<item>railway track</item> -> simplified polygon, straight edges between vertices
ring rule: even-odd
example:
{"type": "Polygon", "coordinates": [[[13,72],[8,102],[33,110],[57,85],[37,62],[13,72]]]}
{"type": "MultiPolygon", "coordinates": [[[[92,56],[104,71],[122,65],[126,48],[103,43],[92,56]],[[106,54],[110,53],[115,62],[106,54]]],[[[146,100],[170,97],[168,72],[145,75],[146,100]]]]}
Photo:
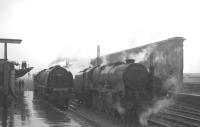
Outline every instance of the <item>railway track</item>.
{"type": "Polygon", "coordinates": [[[66,111],[64,113],[70,118],[74,120],[79,123],[82,127],[100,127],[96,122],[86,117],[80,112],[75,111],[71,110],[66,111]]]}
{"type": "Polygon", "coordinates": [[[74,103],[70,105],[68,110],[64,111],[65,114],[71,118],[72,118],[76,121],[81,125],[83,126],[81,127],[100,127],[102,126],[98,125],[94,119],[88,117],[88,115],[87,115],[83,112],[80,111],[76,109],[76,105],[73,101],[72,103],[74,103]]]}
{"type": "Polygon", "coordinates": [[[200,110],[197,109],[187,105],[188,106],[178,103],[176,103],[176,104],[166,108],[158,113],[158,114],[153,116],[148,122],[150,126],[155,127],[200,127],[200,110]]]}
{"type": "MultiPolygon", "coordinates": [[[[200,108],[196,107],[193,104],[192,106],[187,104],[182,103],[178,101],[175,104],[164,109],[157,114],[152,116],[148,121],[148,127],[200,127],[200,108]]],[[[95,119],[86,113],[85,112],[81,112],[81,110],[76,110],[80,108],[80,107],[84,107],[83,105],[79,107],[76,107],[77,104],[78,106],[77,102],[73,101],[71,102],[74,103],[70,105],[69,111],[74,113],[80,115],[80,117],[86,121],[86,125],[90,124],[90,126],[95,127],[101,127],[99,126],[105,127],[97,123],[96,120],[97,119],[95,119]]],[[[107,119],[110,121],[115,122],[113,123],[118,124],[118,127],[130,127],[135,126],[131,124],[125,122],[124,120],[113,117],[104,112],[102,114],[102,112],[95,109],[88,109],[92,112],[98,115],[103,115],[107,119]]]]}
{"type": "Polygon", "coordinates": [[[87,119],[91,119],[89,120],[93,122],[91,123],[95,125],[98,127],[131,127],[133,126],[129,124],[125,124],[123,120],[122,122],[121,120],[110,116],[104,112],[100,111],[97,111],[99,110],[93,108],[89,108],[86,106],[82,104],[78,103],[74,101],[70,102],[72,103],[69,107],[69,111],[72,111],[76,113],[80,114],[87,119]]]}
{"type": "MultiPolygon", "coordinates": [[[[192,107],[186,106],[182,105],[184,104],[178,104],[178,103],[169,107],[168,107],[149,119],[148,122],[148,127],[200,127],[200,110],[197,109],[192,107]]],[[[79,115],[90,124],[90,126],[95,127],[103,127],[102,125],[98,124],[99,123],[95,121],[97,120],[84,112],[79,111],[81,110],[76,110],[80,108],[81,107],[76,107],[76,102],[73,102],[73,103],[70,107],[68,112],[72,112],[79,115]]],[[[93,112],[98,115],[102,115],[106,117],[105,118],[119,125],[117,126],[119,127],[135,127],[134,125],[127,123],[124,121],[120,119],[115,118],[99,111],[93,109],[89,109],[93,112]]],[[[139,125],[136,127],[140,127],[139,125]]],[[[85,127],[87,127],[86,125],[85,127]]]]}
{"type": "MultiPolygon", "coordinates": [[[[154,116],[150,119],[148,121],[148,127],[200,127],[200,110],[197,109],[192,107],[180,105],[181,104],[175,104],[175,105],[168,107],[154,116]]],[[[70,105],[69,110],[63,112],[68,116],[68,117],[73,119],[79,123],[82,127],[101,127],[101,125],[96,122],[98,120],[92,117],[88,114],[79,110],[77,110],[76,104],[77,103],[73,102],[75,104],[70,105]]],[[[108,116],[104,116],[108,119],[116,123],[121,124],[118,126],[123,127],[132,127],[133,125],[123,123],[123,121],[108,116]]],[[[95,110],[95,113],[97,113],[103,114],[95,110]]]]}
{"type": "MultiPolygon", "coordinates": [[[[52,107],[59,112],[63,113],[69,118],[73,120],[79,124],[80,124],[80,127],[100,127],[95,121],[89,118],[82,113],[82,112],[75,110],[75,108],[71,104],[68,110],[64,109],[61,109],[55,106],[47,101],[42,100],[38,99],[33,101],[42,101],[52,107]]],[[[73,126],[69,126],[72,127],[77,127],[77,125],[73,126]]]]}

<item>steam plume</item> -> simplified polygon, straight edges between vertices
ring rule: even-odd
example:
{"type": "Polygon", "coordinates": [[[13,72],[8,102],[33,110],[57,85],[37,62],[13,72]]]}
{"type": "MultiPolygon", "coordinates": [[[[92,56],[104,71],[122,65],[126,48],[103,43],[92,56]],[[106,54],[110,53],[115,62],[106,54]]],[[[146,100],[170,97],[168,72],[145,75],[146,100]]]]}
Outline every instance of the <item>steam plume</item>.
{"type": "Polygon", "coordinates": [[[150,46],[146,48],[142,49],[142,51],[138,53],[134,53],[128,54],[127,58],[131,59],[135,59],[136,62],[140,62],[145,61],[149,58],[150,54],[152,54],[152,52],[156,49],[156,45],[152,45],[154,46],[150,46]]]}
{"type": "Polygon", "coordinates": [[[148,124],[148,120],[151,115],[156,114],[161,110],[167,107],[172,104],[172,100],[170,99],[164,99],[156,101],[152,107],[150,107],[139,116],[139,121],[141,125],[146,125],[148,124]]]}
{"type": "MultiPolygon", "coordinates": [[[[154,106],[149,107],[143,112],[141,113],[139,117],[139,121],[142,125],[146,125],[148,124],[148,120],[151,115],[156,114],[163,109],[173,104],[173,102],[172,98],[167,98],[166,96],[166,98],[158,100],[152,105],[154,106]]],[[[177,81],[180,81],[176,78],[178,77],[172,76],[167,79],[166,80],[163,85],[163,89],[167,91],[169,91],[171,89],[177,90],[181,87],[178,86],[180,86],[180,82],[177,81]]]]}
{"type": "Polygon", "coordinates": [[[175,76],[172,76],[168,78],[165,82],[163,86],[163,89],[168,90],[166,91],[170,90],[179,91],[181,86],[181,85],[179,81],[175,76]]]}
{"type": "Polygon", "coordinates": [[[59,64],[59,63],[67,60],[67,57],[57,57],[56,59],[52,61],[49,65],[50,66],[54,65],[59,64]]]}
{"type": "Polygon", "coordinates": [[[125,109],[122,107],[120,102],[118,101],[113,104],[113,108],[116,109],[119,114],[124,114],[125,113],[125,109]]]}
{"type": "Polygon", "coordinates": [[[107,57],[105,55],[102,59],[102,65],[107,65],[108,63],[107,57]]]}
{"type": "Polygon", "coordinates": [[[89,59],[85,58],[80,58],[76,57],[72,58],[66,57],[58,57],[50,63],[50,66],[57,64],[60,64],[62,62],[68,62],[70,66],[70,72],[71,70],[74,74],[87,67],[90,66],[90,59],[88,58],[89,59]]]}
{"type": "Polygon", "coordinates": [[[121,61],[123,62],[127,62],[126,61],[128,55],[127,52],[123,51],[121,55],[120,53],[120,57],[119,55],[121,61]]]}
{"type": "Polygon", "coordinates": [[[163,54],[165,53],[162,52],[157,52],[155,53],[155,57],[154,61],[155,63],[165,65],[167,61],[167,56],[163,54]]]}

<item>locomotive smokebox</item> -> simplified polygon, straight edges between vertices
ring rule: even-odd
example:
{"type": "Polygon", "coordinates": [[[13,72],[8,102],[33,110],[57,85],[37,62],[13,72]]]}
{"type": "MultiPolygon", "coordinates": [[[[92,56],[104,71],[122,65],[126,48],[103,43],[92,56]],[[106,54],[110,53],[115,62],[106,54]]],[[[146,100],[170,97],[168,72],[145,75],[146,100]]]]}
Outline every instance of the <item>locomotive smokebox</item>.
{"type": "Polygon", "coordinates": [[[125,85],[128,89],[132,89],[132,90],[136,89],[137,90],[145,88],[146,84],[147,86],[148,80],[148,73],[145,67],[142,65],[138,63],[132,63],[134,64],[129,64],[129,66],[124,70],[123,74],[123,78],[125,85]]]}

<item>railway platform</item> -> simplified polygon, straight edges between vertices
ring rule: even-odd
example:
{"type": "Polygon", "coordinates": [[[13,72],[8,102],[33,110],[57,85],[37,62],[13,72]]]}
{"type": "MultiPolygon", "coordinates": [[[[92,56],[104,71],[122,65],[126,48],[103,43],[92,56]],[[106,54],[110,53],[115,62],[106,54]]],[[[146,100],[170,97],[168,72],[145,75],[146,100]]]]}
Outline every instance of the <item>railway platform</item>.
{"type": "Polygon", "coordinates": [[[8,112],[8,116],[7,121],[2,121],[2,110],[1,108],[0,117],[0,126],[7,127],[81,127],[81,125],[70,118],[65,114],[57,109],[53,106],[46,102],[39,100],[33,100],[33,92],[31,91],[25,91],[24,93],[24,97],[21,98],[17,100],[12,101],[9,107],[8,112]]]}

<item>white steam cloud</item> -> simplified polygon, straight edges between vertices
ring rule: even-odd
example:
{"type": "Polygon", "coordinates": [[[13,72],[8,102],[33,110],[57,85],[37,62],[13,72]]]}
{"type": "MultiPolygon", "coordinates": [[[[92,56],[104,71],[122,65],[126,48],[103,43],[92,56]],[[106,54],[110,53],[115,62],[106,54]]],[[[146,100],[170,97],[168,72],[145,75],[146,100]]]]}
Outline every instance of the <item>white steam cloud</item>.
{"type": "MultiPolygon", "coordinates": [[[[122,62],[126,62],[126,59],[133,59],[137,62],[141,62],[146,61],[156,48],[158,46],[156,45],[149,45],[148,47],[141,49],[141,51],[137,53],[129,53],[125,51],[122,52],[118,54],[117,59],[113,61],[109,61],[107,57],[108,56],[105,56],[101,58],[102,60],[102,65],[106,65],[110,63],[122,61],[122,62]]],[[[161,57],[158,57],[157,60],[161,59],[161,57]]]]}
{"type": "Polygon", "coordinates": [[[65,63],[68,58],[66,57],[58,57],[50,63],[49,66],[51,66],[61,63],[59,62],[64,62],[65,60],[65,63]]]}
{"type": "MultiPolygon", "coordinates": [[[[139,119],[140,124],[145,125],[149,124],[148,123],[148,119],[151,117],[149,116],[156,114],[160,111],[169,106],[173,104],[172,96],[171,98],[166,97],[166,98],[158,100],[153,104],[153,106],[147,108],[145,111],[140,114],[139,119]]],[[[167,91],[171,89],[175,90],[179,90],[180,86],[181,86],[179,80],[175,77],[172,76],[167,79],[166,80],[163,85],[163,89],[167,91]]]]}
{"type": "Polygon", "coordinates": [[[107,57],[105,56],[103,57],[102,58],[102,65],[107,65],[108,63],[107,57]]]}
{"type": "Polygon", "coordinates": [[[174,76],[172,76],[168,78],[165,82],[163,86],[163,89],[167,90],[168,92],[168,90],[179,91],[180,90],[182,85],[180,84],[180,80],[179,80],[174,76]]]}
{"type": "Polygon", "coordinates": [[[75,74],[81,70],[88,67],[89,65],[90,67],[90,59],[88,58],[89,59],[85,58],[81,58],[73,57],[75,58],[63,57],[57,57],[56,59],[51,62],[49,66],[51,66],[62,63],[63,62],[65,62],[64,66],[66,66],[66,64],[69,64],[69,70],[73,72],[75,74]]]}
{"type": "Polygon", "coordinates": [[[148,120],[151,115],[156,114],[163,109],[171,105],[172,104],[172,100],[170,99],[165,99],[167,98],[160,100],[156,101],[152,107],[147,108],[147,110],[142,113],[141,114],[139,117],[139,121],[141,125],[148,125],[148,120]]]}
{"type": "Polygon", "coordinates": [[[125,112],[125,107],[124,109],[119,101],[118,101],[113,104],[113,108],[116,109],[119,114],[124,114],[125,112]]]}
{"type": "Polygon", "coordinates": [[[167,56],[163,54],[165,53],[161,52],[156,52],[155,55],[154,61],[155,63],[165,65],[167,61],[167,56]]]}
{"type": "Polygon", "coordinates": [[[132,53],[128,54],[127,58],[130,59],[135,59],[136,62],[139,62],[146,61],[156,48],[157,45],[150,45],[152,46],[148,46],[147,48],[142,49],[142,51],[138,53],[132,53]]]}
{"type": "Polygon", "coordinates": [[[121,61],[124,62],[126,62],[126,60],[128,56],[127,52],[123,51],[120,55],[121,56],[119,56],[121,61]]]}

